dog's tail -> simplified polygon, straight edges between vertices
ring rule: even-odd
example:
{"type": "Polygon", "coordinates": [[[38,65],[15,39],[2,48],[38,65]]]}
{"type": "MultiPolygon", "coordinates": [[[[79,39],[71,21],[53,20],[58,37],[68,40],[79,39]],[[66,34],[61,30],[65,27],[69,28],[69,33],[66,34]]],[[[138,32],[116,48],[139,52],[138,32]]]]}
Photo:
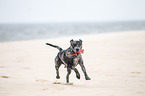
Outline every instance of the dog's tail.
{"type": "Polygon", "coordinates": [[[51,43],[46,43],[46,45],[48,45],[58,49],[59,51],[64,50],[60,47],[55,45],[49,44],[51,43]]]}

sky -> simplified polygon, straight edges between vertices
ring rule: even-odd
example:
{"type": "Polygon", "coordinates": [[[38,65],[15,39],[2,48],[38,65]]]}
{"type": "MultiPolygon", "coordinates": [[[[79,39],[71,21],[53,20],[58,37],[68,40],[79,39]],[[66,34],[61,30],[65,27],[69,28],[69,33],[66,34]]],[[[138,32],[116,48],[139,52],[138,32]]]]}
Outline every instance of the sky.
{"type": "Polygon", "coordinates": [[[121,21],[138,21],[145,20],[145,0],[0,0],[0,23],[40,23],[59,22],[96,22],[121,21]]]}

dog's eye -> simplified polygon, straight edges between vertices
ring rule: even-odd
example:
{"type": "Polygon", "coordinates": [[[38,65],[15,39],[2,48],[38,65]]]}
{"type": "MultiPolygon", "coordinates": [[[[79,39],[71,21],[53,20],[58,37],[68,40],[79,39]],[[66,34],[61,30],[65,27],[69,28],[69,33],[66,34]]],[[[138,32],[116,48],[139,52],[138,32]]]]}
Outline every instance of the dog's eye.
{"type": "Polygon", "coordinates": [[[81,46],[81,44],[78,44],[78,46],[81,46]]]}
{"type": "Polygon", "coordinates": [[[73,44],[74,48],[76,45],[77,44],[73,44]]]}

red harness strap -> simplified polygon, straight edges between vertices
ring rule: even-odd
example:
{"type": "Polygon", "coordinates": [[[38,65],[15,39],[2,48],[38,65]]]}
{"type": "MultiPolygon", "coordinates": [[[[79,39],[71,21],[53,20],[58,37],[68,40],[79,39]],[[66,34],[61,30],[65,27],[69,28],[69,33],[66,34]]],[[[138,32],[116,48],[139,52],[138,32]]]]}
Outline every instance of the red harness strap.
{"type": "Polygon", "coordinates": [[[77,54],[73,54],[71,55],[67,55],[67,57],[73,56],[77,54]]]}

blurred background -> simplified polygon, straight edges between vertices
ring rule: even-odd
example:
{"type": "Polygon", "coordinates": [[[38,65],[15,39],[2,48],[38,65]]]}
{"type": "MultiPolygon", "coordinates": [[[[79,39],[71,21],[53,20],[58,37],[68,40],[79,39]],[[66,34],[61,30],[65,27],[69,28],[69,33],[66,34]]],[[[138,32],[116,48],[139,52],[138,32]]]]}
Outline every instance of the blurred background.
{"type": "Polygon", "coordinates": [[[63,37],[76,35],[89,34],[96,34],[109,32],[132,31],[136,31],[145,30],[145,0],[0,0],[0,42],[11,41],[25,40],[38,39],[45,39],[63,37]]]}

